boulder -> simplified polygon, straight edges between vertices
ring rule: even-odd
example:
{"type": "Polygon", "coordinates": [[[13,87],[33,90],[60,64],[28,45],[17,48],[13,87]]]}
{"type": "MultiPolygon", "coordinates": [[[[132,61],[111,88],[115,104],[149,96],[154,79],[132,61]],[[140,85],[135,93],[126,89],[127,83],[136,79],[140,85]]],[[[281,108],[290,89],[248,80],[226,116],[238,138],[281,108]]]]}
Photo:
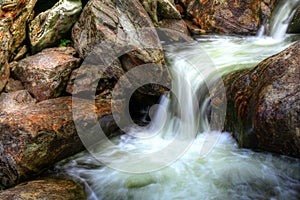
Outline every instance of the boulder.
{"type": "Polygon", "coordinates": [[[20,90],[18,91],[7,93],[2,93],[0,96],[0,112],[1,114],[6,113],[11,113],[20,110],[25,107],[28,106],[34,106],[34,105],[36,102],[36,100],[30,95],[28,91],[24,90],[20,90]]]}
{"type": "Polygon", "coordinates": [[[11,200],[39,200],[43,199],[52,200],[82,200],[86,199],[84,188],[70,180],[65,179],[61,178],[57,178],[45,177],[46,178],[41,178],[31,181],[25,182],[15,187],[0,192],[0,199],[11,200]]]}
{"type": "MultiPolygon", "coordinates": [[[[90,63],[98,68],[92,70],[99,70],[101,74],[115,66],[118,69],[112,70],[119,74],[119,71],[124,71],[122,75],[126,74],[137,66],[149,64],[154,67],[132,74],[134,77],[127,78],[131,84],[126,84],[123,93],[126,95],[127,86],[138,89],[141,94],[150,94],[158,98],[166,89],[157,85],[152,84],[142,87],[145,82],[144,76],[151,77],[154,83],[163,82],[163,85],[168,87],[170,84],[170,75],[167,67],[164,66],[164,55],[159,38],[154,28],[152,21],[140,2],[137,0],[130,1],[124,0],[92,0],[88,2],[83,10],[79,20],[74,26],[72,30],[72,35],[74,46],[81,58],[85,58],[85,64],[88,57],[90,63]],[[119,64],[115,65],[114,62],[121,62],[121,68],[119,64]]],[[[116,86],[118,78],[109,84],[116,86]]],[[[116,75],[110,74],[111,78],[116,75]]]]}
{"type": "MultiPolygon", "coordinates": [[[[272,152],[300,158],[300,129],[299,124],[300,114],[300,87],[299,83],[300,67],[300,40],[285,50],[276,55],[267,58],[254,68],[241,70],[232,73],[225,76],[224,80],[227,96],[227,109],[225,127],[225,131],[231,131],[238,142],[240,147],[272,152]]],[[[218,93],[219,84],[215,87],[214,96],[219,100],[214,102],[215,106],[220,101],[225,101],[225,97],[218,93]]]]}
{"type": "Polygon", "coordinates": [[[53,166],[57,162],[85,149],[77,133],[77,128],[85,130],[90,129],[89,124],[101,123],[100,124],[104,132],[110,134],[114,129],[112,118],[108,117],[111,113],[111,108],[110,101],[102,100],[97,102],[97,107],[94,101],[66,97],[59,98],[43,101],[9,113],[0,115],[0,188],[8,188],[28,179],[30,179],[53,166]],[[73,116],[73,109],[76,109],[76,116],[73,116]],[[72,100],[77,102],[72,104],[72,100]],[[75,121],[77,125],[75,128],[75,121]]]}
{"type": "Polygon", "coordinates": [[[296,12],[292,20],[289,25],[288,29],[288,33],[300,33],[300,7],[299,7],[296,12]]]}
{"type": "Polygon", "coordinates": [[[69,32],[74,23],[78,20],[82,7],[81,0],[60,0],[50,9],[37,15],[31,22],[29,26],[29,36],[31,47],[32,53],[37,52],[47,47],[51,47],[57,45],[60,39],[61,39],[65,36],[67,32],[69,32]]]}
{"type": "Polygon", "coordinates": [[[12,64],[12,76],[16,79],[20,80],[23,84],[26,89],[39,101],[57,97],[61,95],[64,91],[68,81],[70,75],[73,69],[79,67],[80,59],[73,56],[76,53],[74,49],[70,47],[61,47],[57,48],[46,49],[41,52],[37,54],[21,60],[12,64]]]}
{"type": "Polygon", "coordinates": [[[186,5],[186,10],[189,18],[191,18],[193,22],[207,32],[214,32],[228,34],[251,35],[255,35],[259,29],[260,25],[261,25],[267,22],[271,16],[271,13],[274,7],[275,0],[254,1],[234,0],[188,0],[186,1],[182,1],[182,5],[186,5]]]}

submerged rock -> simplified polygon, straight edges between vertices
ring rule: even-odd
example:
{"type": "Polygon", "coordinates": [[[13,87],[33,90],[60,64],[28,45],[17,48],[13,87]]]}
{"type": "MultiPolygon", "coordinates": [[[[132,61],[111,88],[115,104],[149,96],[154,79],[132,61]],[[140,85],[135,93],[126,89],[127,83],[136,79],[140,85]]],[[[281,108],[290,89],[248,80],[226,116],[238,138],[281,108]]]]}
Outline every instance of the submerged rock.
{"type": "Polygon", "coordinates": [[[0,192],[0,199],[11,200],[16,200],[14,199],[23,200],[38,200],[42,199],[53,200],[82,200],[86,199],[85,193],[83,187],[75,183],[71,180],[66,180],[68,179],[45,177],[47,178],[39,178],[39,179],[23,183],[13,188],[8,189],[0,192]]]}
{"type": "Polygon", "coordinates": [[[110,118],[105,117],[111,115],[111,106],[109,101],[100,101],[96,104],[100,106],[95,106],[95,101],[91,101],[80,99],[73,99],[70,97],[63,97],[55,99],[47,100],[9,113],[0,115],[0,189],[13,186],[25,180],[30,179],[53,166],[57,162],[85,149],[77,133],[77,128],[82,128],[83,130],[90,129],[89,124],[100,123],[103,130],[109,134],[117,129],[112,130],[113,127],[110,118]],[[76,116],[73,116],[73,109],[76,109],[76,116]],[[72,100],[76,100],[76,104],[72,104],[72,100]],[[75,128],[74,121],[76,121],[77,125],[75,128]]]}
{"type": "Polygon", "coordinates": [[[61,0],[55,4],[52,8],[46,11],[41,13],[32,20],[29,27],[29,35],[31,46],[31,51],[35,52],[39,51],[47,47],[55,46],[65,35],[70,30],[74,23],[78,20],[82,7],[81,0],[61,0]]]}
{"type": "MultiPolygon", "coordinates": [[[[300,129],[299,124],[300,114],[300,87],[299,83],[300,67],[300,40],[287,49],[278,54],[268,58],[263,61],[253,69],[247,70],[247,69],[238,71],[225,76],[224,83],[227,90],[227,108],[225,130],[232,132],[241,147],[268,151],[300,158],[300,129]]],[[[224,100],[225,96],[219,96],[216,85],[216,90],[214,95],[220,99],[224,100]]]]}
{"type": "Polygon", "coordinates": [[[76,53],[74,49],[70,47],[62,47],[56,48],[46,49],[39,53],[35,55],[31,56],[13,64],[12,69],[12,73],[13,77],[19,80],[23,83],[25,88],[39,101],[57,97],[61,95],[65,88],[72,70],[78,67],[80,63],[80,59],[73,56],[76,53]]]}
{"type": "Polygon", "coordinates": [[[252,35],[256,34],[260,26],[268,21],[271,16],[271,13],[274,7],[275,0],[254,1],[234,0],[195,0],[185,1],[181,0],[182,4],[186,6],[186,10],[188,15],[193,21],[197,25],[207,32],[213,32],[229,34],[235,34],[252,35]]]}

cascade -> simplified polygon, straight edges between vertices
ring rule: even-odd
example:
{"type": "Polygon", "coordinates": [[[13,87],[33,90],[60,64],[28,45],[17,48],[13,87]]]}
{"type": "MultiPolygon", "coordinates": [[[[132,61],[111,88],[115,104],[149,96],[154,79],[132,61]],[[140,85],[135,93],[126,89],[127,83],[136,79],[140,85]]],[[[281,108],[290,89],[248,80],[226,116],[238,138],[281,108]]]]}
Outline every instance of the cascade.
{"type": "Polygon", "coordinates": [[[149,126],[145,127],[129,127],[127,134],[112,139],[113,145],[104,142],[95,147],[94,152],[100,161],[88,152],[83,152],[58,164],[55,168],[76,180],[85,184],[89,200],[106,199],[201,199],[296,199],[300,183],[299,160],[287,157],[282,157],[267,153],[260,153],[244,149],[239,149],[237,143],[229,134],[210,129],[209,123],[205,113],[205,109],[209,103],[202,91],[203,86],[209,87],[211,79],[219,78],[224,73],[240,68],[253,67],[268,56],[278,53],[293,42],[293,38],[289,36],[283,36],[281,28],[287,30],[285,26],[290,17],[293,9],[299,1],[291,1],[287,3],[282,3],[284,10],[278,10],[272,26],[271,36],[275,39],[284,38],[279,42],[270,42],[267,38],[247,37],[212,36],[199,38],[195,44],[171,45],[166,48],[166,55],[170,63],[173,80],[173,95],[163,96],[149,126]],[[135,160],[122,155],[122,150],[136,156],[135,160]],[[198,99],[204,99],[200,103],[198,99]]]}

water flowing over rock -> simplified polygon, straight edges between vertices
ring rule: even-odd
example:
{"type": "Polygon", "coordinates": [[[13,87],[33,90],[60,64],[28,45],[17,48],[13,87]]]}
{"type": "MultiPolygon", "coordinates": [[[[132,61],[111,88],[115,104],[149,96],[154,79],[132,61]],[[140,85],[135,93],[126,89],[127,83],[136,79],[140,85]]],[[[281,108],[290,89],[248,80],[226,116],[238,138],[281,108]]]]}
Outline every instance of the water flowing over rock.
{"type": "Polygon", "coordinates": [[[98,123],[99,119],[102,127],[105,132],[109,131],[113,131],[109,118],[104,117],[111,114],[110,102],[101,101],[96,104],[100,106],[95,106],[95,101],[91,101],[80,99],[72,99],[81,102],[74,105],[71,97],[63,97],[55,99],[47,100],[4,115],[0,115],[0,188],[5,188],[13,186],[40,173],[46,169],[50,168],[55,163],[85,149],[84,148],[78,135],[74,123],[75,119],[77,124],[82,124],[82,128],[88,128],[89,123],[98,123]],[[73,119],[72,109],[77,109],[76,115],[73,119]],[[101,119],[104,119],[103,123],[101,119]]]}
{"type": "Polygon", "coordinates": [[[81,0],[61,0],[55,4],[52,8],[46,11],[41,13],[32,20],[29,27],[29,35],[31,46],[31,51],[35,52],[39,51],[47,47],[55,46],[65,35],[69,31],[73,25],[78,19],[82,8],[81,0]]]}
{"type": "Polygon", "coordinates": [[[70,47],[62,47],[56,48],[46,49],[39,53],[35,55],[31,56],[13,64],[12,67],[12,75],[23,83],[25,88],[39,101],[57,97],[64,91],[70,75],[73,69],[79,66],[80,62],[80,59],[73,56],[76,53],[74,49],[70,47]]]}
{"type": "Polygon", "coordinates": [[[193,0],[185,1],[181,0],[182,4],[186,6],[187,15],[189,16],[196,25],[198,25],[204,30],[208,32],[215,32],[229,34],[235,34],[252,35],[256,34],[260,26],[268,21],[271,15],[274,6],[275,0],[254,1],[234,0],[193,0]]]}
{"type": "Polygon", "coordinates": [[[21,184],[13,188],[8,189],[4,191],[0,192],[0,199],[11,200],[15,199],[22,200],[30,200],[34,199],[36,200],[40,199],[57,200],[82,200],[86,199],[85,193],[83,188],[77,184],[70,180],[59,178],[55,178],[46,178],[41,178],[21,184]]]}
{"type": "Polygon", "coordinates": [[[2,93],[0,96],[0,113],[11,113],[20,110],[24,107],[29,106],[34,106],[34,105],[36,102],[36,100],[30,95],[28,91],[24,90],[20,90],[18,91],[7,93],[2,93]]]}
{"type": "Polygon", "coordinates": [[[300,33],[300,7],[299,7],[296,12],[289,26],[288,31],[290,33],[300,33]]]}
{"type": "MultiPolygon", "coordinates": [[[[296,157],[300,158],[300,131],[299,122],[300,100],[299,96],[300,92],[299,78],[300,70],[300,40],[290,47],[278,54],[266,59],[253,69],[249,70],[243,70],[235,72],[225,76],[224,82],[227,90],[227,113],[225,126],[225,130],[233,133],[241,147],[268,151],[296,157]]],[[[224,99],[224,96],[219,99],[224,99]]]]}

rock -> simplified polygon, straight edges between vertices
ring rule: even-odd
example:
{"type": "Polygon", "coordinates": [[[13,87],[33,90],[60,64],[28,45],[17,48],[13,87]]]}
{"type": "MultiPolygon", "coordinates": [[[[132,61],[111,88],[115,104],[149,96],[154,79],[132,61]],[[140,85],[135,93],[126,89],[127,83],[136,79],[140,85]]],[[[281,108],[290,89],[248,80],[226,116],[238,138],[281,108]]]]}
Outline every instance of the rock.
{"type": "Polygon", "coordinates": [[[32,52],[37,52],[47,47],[56,46],[60,39],[61,39],[65,36],[67,32],[69,32],[74,23],[78,20],[82,7],[81,0],[60,0],[50,9],[46,11],[41,13],[32,20],[29,26],[29,36],[31,47],[32,52]]]}
{"type": "MultiPolygon", "coordinates": [[[[226,116],[225,131],[231,131],[242,148],[247,148],[263,150],[300,158],[300,129],[299,125],[300,101],[300,87],[299,83],[300,65],[300,40],[287,49],[276,55],[267,58],[254,68],[247,71],[247,69],[235,72],[225,76],[224,81],[225,87],[227,91],[227,111],[226,116]]],[[[223,101],[225,97],[217,93],[220,86],[216,86],[214,95],[223,101]]]]}
{"type": "Polygon", "coordinates": [[[4,92],[8,93],[10,92],[14,92],[19,90],[23,90],[24,88],[21,82],[22,81],[11,79],[13,78],[9,78],[9,79],[5,87],[4,92]]]}
{"type": "Polygon", "coordinates": [[[288,33],[300,33],[300,7],[299,7],[296,12],[290,24],[289,25],[288,29],[288,33]]]}
{"type": "Polygon", "coordinates": [[[33,98],[31,96],[26,90],[21,90],[17,91],[8,93],[2,93],[0,96],[0,112],[1,114],[6,113],[11,113],[20,110],[25,107],[27,106],[34,105],[36,102],[37,101],[33,98]]]}
{"type": "MultiPolygon", "coordinates": [[[[116,82],[124,73],[124,71],[119,60],[116,60],[104,73],[101,69],[105,67],[99,67],[99,65],[95,63],[95,65],[89,64],[87,67],[87,62],[83,63],[80,68],[74,70],[71,75],[66,90],[67,92],[73,95],[78,94],[83,92],[87,92],[92,91],[94,87],[96,89],[92,92],[96,92],[96,95],[105,91],[105,90],[109,90],[106,94],[111,97],[111,91],[114,87],[116,82]],[[76,79],[76,85],[74,83],[76,79]]],[[[101,97],[105,96],[102,93],[101,97]]]]}
{"type": "Polygon", "coordinates": [[[61,47],[59,48],[55,48],[47,49],[35,55],[31,56],[13,64],[12,69],[12,76],[16,79],[20,80],[24,85],[25,89],[26,89],[39,101],[57,97],[61,95],[65,88],[72,70],[78,67],[80,63],[80,59],[73,56],[75,54],[75,50],[70,47],[61,47]]]}
{"type": "MultiPolygon", "coordinates": [[[[27,24],[31,19],[33,15],[33,9],[37,0],[25,0],[19,1],[13,0],[9,0],[7,1],[3,1],[0,12],[0,24],[3,24],[8,27],[8,29],[11,35],[11,38],[9,42],[5,41],[12,44],[9,45],[9,50],[12,55],[15,54],[16,50],[21,46],[24,41],[26,37],[27,24]]],[[[0,29],[0,35],[2,35],[2,31],[0,29]]]]}
{"type": "Polygon", "coordinates": [[[260,25],[268,22],[275,4],[275,0],[254,1],[232,0],[209,0],[211,1],[203,0],[191,0],[189,1],[185,1],[188,16],[192,19],[193,22],[207,32],[213,32],[229,34],[250,35],[255,35],[259,29],[260,25]]]}
{"type": "Polygon", "coordinates": [[[9,25],[2,20],[0,22],[0,92],[2,91],[6,84],[8,80],[10,75],[10,71],[9,66],[8,64],[11,53],[10,51],[12,43],[12,37],[9,31],[9,25]]]}
{"type": "Polygon", "coordinates": [[[95,107],[95,101],[92,101],[67,97],[59,98],[43,101],[34,105],[0,116],[0,188],[7,188],[15,185],[25,180],[30,179],[53,166],[57,162],[84,150],[82,143],[77,133],[78,128],[85,130],[90,129],[89,125],[97,123],[99,119],[104,132],[107,133],[107,129],[114,132],[111,127],[114,127],[108,117],[111,113],[110,101],[101,100],[96,104],[102,107],[95,107]],[[77,126],[74,125],[74,121],[76,121],[77,126]],[[74,109],[77,111],[73,114],[74,109]],[[105,121],[101,121],[103,118],[105,121]]]}
{"type": "Polygon", "coordinates": [[[140,1],[147,12],[153,21],[154,23],[158,23],[160,20],[165,19],[181,19],[181,15],[179,11],[176,8],[174,1],[170,0],[140,0],[140,1]]]}
{"type": "Polygon", "coordinates": [[[77,184],[70,180],[59,178],[55,178],[48,177],[44,178],[39,178],[39,179],[23,183],[13,188],[8,189],[0,192],[0,199],[11,200],[38,200],[42,199],[53,200],[82,200],[86,199],[85,193],[83,187],[77,184]]]}
{"type": "MultiPolygon", "coordinates": [[[[161,28],[172,30],[173,30],[179,33],[184,35],[189,36],[189,32],[186,24],[184,20],[168,19],[164,19],[160,21],[159,26],[161,28]]],[[[178,34],[174,34],[175,38],[177,36],[178,38],[178,34]]],[[[172,37],[171,35],[170,37],[172,37]]]]}
{"type": "Polygon", "coordinates": [[[188,20],[185,20],[185,22],[188,28],[189,32],[193,35],[201,35],[206,34],[206,31],[198,27],[197,25],[193,24],[194,23],[188,20]]]}
{"type": "MultiPolygon", "coordinates": [[[[147,13],[138,0],[129,1],[121,0],[102,0],[104,1],[90,0],[83,10],[79,20],[74,26],[72,30],[72,36],[75,47],[81,58],[90,57],[94,55],[94,61],[90,61],[98,64],[102,73],[104,67],[109,67],[115,60],[119,60],[125,73],[138,66],[150,63],[156,66],[148,69],[151,72],[142,71],[155,81],[164,81],[167,86],[170,82],[170,75],[167,67],[164,66],[164,54],[159,39],[152,22],[147,13]]],[[[143,79],[139,77],[145,76],[140,73],[133,77],[129,78],[131,84],[138,88],[143,85],[143,79]]],[[[162,89],[158,90],[156,86],[151,86],[144,90],[140,89],[141,93],[150,93],[160,97],[162,89]]]]}

